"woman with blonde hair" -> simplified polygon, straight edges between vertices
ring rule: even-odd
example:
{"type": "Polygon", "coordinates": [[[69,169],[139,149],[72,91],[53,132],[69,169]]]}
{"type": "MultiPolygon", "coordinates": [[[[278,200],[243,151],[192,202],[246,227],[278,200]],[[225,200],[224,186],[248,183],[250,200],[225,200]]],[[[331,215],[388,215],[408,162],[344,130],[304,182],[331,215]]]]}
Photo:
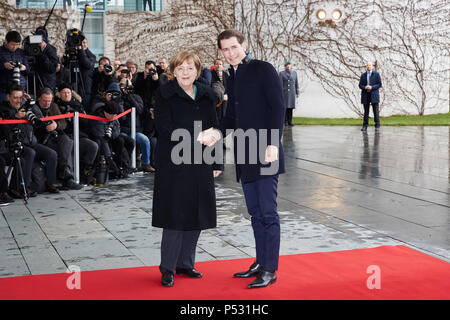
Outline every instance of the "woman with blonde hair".
{"type": "MultiPolygon", "coordinates": [[[[216,228],[216,203],[214,185],[214,177],[220,173],[224,165],[216,164],[207,164],[203,159],[194,161],[194,153],[195,149],[203,150],[194,133],[218,126],[215,109],[216,101],[214,93],[210,87],[197,82],[201,69],[201,61],[197,55],[188,51],[182,51],[171,59],[169,68],[175,79],[161,86],[156,93],[155,122],[159,135],[155,153],[155,163],[156,171],[154,183],[152,226],[163,228],[161,247],[161,259],[160,270],[162,274],[161,282],[163,286],[174,286],[174,274],[182,274],[192,278],[201,278],[202,274],[194,268],[196,246],[201,230],[212,228],[216,228]],[[172,140],[172,135],[178,128],[190,133],[190,154],[184,149],[181,164],[179,159],[173,159],[172,151],[178,142],[172,140]]],[[[183,145],[188,142],[183,140],[183,145]]]]}

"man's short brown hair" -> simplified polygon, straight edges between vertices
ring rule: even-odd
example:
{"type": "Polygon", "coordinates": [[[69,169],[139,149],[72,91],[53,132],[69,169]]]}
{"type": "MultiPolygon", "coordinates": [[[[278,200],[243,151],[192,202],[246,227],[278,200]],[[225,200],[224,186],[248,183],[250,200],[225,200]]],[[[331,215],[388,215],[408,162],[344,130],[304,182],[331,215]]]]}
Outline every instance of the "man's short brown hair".
{"type": "Polygon", "coordinates": [[[233,37],[236,37],[239,43],[241,44],[243,43],[245,39],[244,35],[240,31],[233,29],[228,29],[219,34],[217,42],[218,48],[221,49],[221,40],[224,40],[229,39],[233,37]]]}
{"type": "Polygon", "coordinates": [[[38,93],[38,97],[40,97],[45,94],[48,95],[52,95],[53,97],[53,92],[50,88],[46,87],[45,87],[41,89],[40,90],[38,93]]]}
{"type": "Polygon", "coordinates": [[[196,78],[197,80],[200,75],[202,67],[201,61],[199,57],[196,54],[186,50],[184,50],[175,55],[170,61],[169,68],[170,72],[173,74],[176,67],[177,67],[184,63],[184,62],[189,60],[193,62],[197,70],[197,74],[196,78]]]}

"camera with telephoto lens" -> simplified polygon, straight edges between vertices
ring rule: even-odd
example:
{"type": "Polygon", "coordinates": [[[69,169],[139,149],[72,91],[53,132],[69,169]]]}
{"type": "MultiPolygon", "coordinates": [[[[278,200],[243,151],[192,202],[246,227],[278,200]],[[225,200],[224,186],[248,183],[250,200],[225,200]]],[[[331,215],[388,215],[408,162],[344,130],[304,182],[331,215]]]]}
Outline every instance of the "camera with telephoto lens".
{"type": "Polygon", "coordinates": [[[13,66],[13,73],[12,77],[13,79],[13,83],[20,85],[20,69],[22,65],[20,62],[16,61],[15,62],[11,62],[11,63],[13,66]]]}
{"type": "Polygon", "coordinates": [[[155,69],[151,68],[150,67],[149,71],[148,71],[150,76],[154,76],[157,72],[155,69]]]}
{"type": "Polygon", "coordinates": [[[130,70],[128,69],[125,69],[121,70],[121,73],[124,74],[129,74],[130,72],[130,70]]]}
{"type": "Polygon", "coordinates": [[[33,125],[41,125],[42,121],[36,116],[32,110],[32,109],[35,104],[36,103],[34,99],[30,99],[25,102],[25,104],[20,108],[23,109],[24,109],[25,113],[26,113],[25,118],[30,121],[33,125]]]}
{"type": "Polygon", "coordinates": [[[111,101],[113,101],[120,102],[120,101],[122,97],[121,93],[117,91],[112,91],[111,93],[110,91],[111,97],[111,101]]]}
{"type": "Polygon", "coordinates": [[[111,139],[113,131],[113,123],[111,122],[107,127],[105,130],[105,138],[110,139],[111,139]]]}
{"type": "Polygon", "coordinates": [[[105,73],[111,73],[113,71],[113,67],[111,65],[107,64],[106,64],[103,66],[105,73]]]}
{"type": "MultiPolygon", "coordinates": [[[[35,128],[38,128],[45,127],[51,124],[52,122],[51,120],[45,121],[43,121],[37,117],[35,113],[31,110],[35,104],[35,100],[29,98],[23,106],[24,109],[26,114],[25,118],[31,122],[35,128]]],[[[46,144],[46,143],[50,137],[57,138],[58,138],[58,132],[55,130],[48,132],[42,144],[46,144]]]]}

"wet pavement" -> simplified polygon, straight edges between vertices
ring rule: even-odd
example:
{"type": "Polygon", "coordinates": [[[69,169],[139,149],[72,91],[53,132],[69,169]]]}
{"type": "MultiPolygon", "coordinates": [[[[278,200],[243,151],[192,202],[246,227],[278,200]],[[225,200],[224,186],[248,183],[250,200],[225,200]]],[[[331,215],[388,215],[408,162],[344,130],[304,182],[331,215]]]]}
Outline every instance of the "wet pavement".
{"type": "MultiPolygon", "coordinates": [[[[279,176],[278,205],[281,223],[281,254],[291,254],[368,248],[384,245],[404,245],[450,262],[450,127],[383,127],[378,135],[370,127],[367,134],[361,133],[358,127],[341,126],[296,126],[285,129],[283,143],[286,156],[287,173],[279,176]]],[[[63,191],[59,194],[43,194],[29,200],[26,206],[19,200],[8,206],[0,208],[0,277],[67,272],[68,266],[77,266],[81,271],[159,265],[161,230],[151,226],[151,215],[153,174],[137,173],[126,179],[113,181],[101,188],[89,186],[77,191],[63,191]]],[[[241,187],[234,179],[235,173],[232,165],[226,165],[226,171],[217,180],[218,228],[201,232],[197,252],[197,261],[255,257],[253,237],[241,187]]]]}

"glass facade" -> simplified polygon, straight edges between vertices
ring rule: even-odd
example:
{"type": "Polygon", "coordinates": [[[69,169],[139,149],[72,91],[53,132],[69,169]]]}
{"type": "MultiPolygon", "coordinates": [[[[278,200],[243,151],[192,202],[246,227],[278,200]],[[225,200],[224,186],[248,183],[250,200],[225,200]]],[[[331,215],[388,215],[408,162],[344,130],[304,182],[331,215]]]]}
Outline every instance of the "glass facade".
{"type": "MultiPolygon", "coordinates": [[[[86,4],[90,5],[93,11],[117,10],[136,11],[140,11],[144,10],[144,2],[147,12],[151,4],[152,11],[162,11],[164,0],[57,0],[56,3],[55,8],[78,8],[82,11],[86,4]]],[[[23,8],[46,9],[51,9],[56,1],[53,0],[16,0],[16,8],[23,8]]]]}
{"type": "Polygon", "coordinates": [[[57,0],[55,4],[55,0],[16,0],[16,8],[43,9],[51,9],[54,4],[56,9],[69,8],[77,8],[82,12],[80,26],[83,24],[83,16],[85,5],[89,5],[93,11],[86,14],[83,30],[84,34],[88,40],[89,48],[97,57],[97,59],[104,55],[104,12],[109,10],[130,11],[144,11],[144,1],[145,3],[146,11],[149,11],[150,3],[153,11],[162,11],[164,0],[57,0]]]}

